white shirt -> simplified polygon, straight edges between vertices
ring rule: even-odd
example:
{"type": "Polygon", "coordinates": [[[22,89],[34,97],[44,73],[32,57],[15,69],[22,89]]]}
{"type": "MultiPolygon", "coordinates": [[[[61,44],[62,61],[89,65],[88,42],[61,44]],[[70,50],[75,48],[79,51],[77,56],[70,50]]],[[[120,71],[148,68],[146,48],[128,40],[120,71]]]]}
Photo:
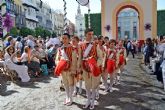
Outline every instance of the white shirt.
{"type": "Polygon", "coordinates": [[[28,39],[27,42],[27,46],[29,46],[33,49],[35,45],[35,44],[32,40],[28,39]]]}
{"type": "Polygon", "coordinates": [[[24,62],[28,61],[28,54],[24,52],[21,57],[22,61],[20,62],[24,62]]]}
{"type": "Polygon", "coordinates": [[[20,49],[21,50],[23,45],[22,44],[22,43],[17,41],[15,45],[15,49],[17,50],[20,49]]]}

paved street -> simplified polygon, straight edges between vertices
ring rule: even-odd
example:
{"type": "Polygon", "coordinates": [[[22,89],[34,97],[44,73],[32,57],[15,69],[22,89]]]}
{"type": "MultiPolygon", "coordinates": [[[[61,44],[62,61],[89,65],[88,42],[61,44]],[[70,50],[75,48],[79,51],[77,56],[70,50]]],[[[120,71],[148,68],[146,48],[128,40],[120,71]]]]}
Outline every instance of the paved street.
{"type": "MultiPolygon", "coordinates": [[[[125,74],[122,75],[122,80],[121,85],[115,86],[114,90],[116,90],[112,93],[108,93],[108,94],[103,91],[102,86],[101,87],[100,94],[100,98],[96,103],[96,110],[164,110],[165,106],[165,102],[164,102],[160,99],[165,96],[165,92],[163,92],[163,88],[162,84],[159,83],[154,76],[150,76],[140,64],[140,58],[138,58],[134,59],[130,58],[126,67],[125,74]]],[[[81,110],[86,100],[84,97],[85,97],[85,89],[83,92],[82,96],[78,96],[74,98],[74,104],[71,106],[64,106],[63,103],[65,97],[65,93],[60,91],[59,88],[60,82],[59,78],[49,77],[42,77],[42,78],[32,81],[35,83],[27,84],[19,84],[21,83],[16,84],[10,83],[5,81],[5,77],[0,79],[2,84],[0,87],[0,110],[81,110]]]]}

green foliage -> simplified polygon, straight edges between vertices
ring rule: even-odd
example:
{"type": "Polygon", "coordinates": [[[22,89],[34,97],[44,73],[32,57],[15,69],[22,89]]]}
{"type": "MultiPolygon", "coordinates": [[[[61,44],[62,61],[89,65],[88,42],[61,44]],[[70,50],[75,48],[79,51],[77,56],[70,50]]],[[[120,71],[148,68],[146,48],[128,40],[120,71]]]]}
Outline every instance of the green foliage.
{"type": "Polygon", "coordinates": [[[52,35],[52,37],[56,38],[57,37],[57,33],[55,32],[53,32],[52,35]]]}
{"type": "Polygon", "coordinates": [[[44,29],[42,27],[38,27],[36,28],[35,29],[35,34],[36,36],[40,36],[43,37],[44,35],[44,29]]]}
{"type": "Polygon", "coordinates": [[[38,27],[35,29],[35,33],[36,37],[40,36],[44,38],[46,38],[48,35],[50,37],[51,36],[51,32],[47,30],[42,28],[43,27],[38,27]]]}
{"type": "MultiPolygon", "coordinates": [[[[97,14],[90,14],[91,27],[94,31],[94,34],[98,36],[99,35],[101,35],[101,14],[99,13],[95,13],[97,14]]],[[[87,30],[88,27],[88,14],[85,14],[85,26],[87,30]]]]}
{"type": "Polygon", "coordinates": [[[19,34],[17,29],[18,28],[14,27],[12,29],[11,27],[10,34],[11,35],[15,37],[19,34]]]}
{"type": "Polygon", "coordinates": [[[20,29],[20,35],[24,37],[25,37],[29,35],[31,35],[35,36],[35,31],[32,30],[26,27],[24,27],[20,29]]]}
{"type": "Polygon", "coordinates": [[[165,10],[161,10],[157,12],[157,22],[158,20],[157,25],[157,29],[158,35],[165,35],[165,10]]]}
{"type": "Polygon", "coordinates": [[[50,37],[51,36],[51,32],[47,30],[44,30],[44,36],[42,37],[46,38],[48,35],[50,37]]]}

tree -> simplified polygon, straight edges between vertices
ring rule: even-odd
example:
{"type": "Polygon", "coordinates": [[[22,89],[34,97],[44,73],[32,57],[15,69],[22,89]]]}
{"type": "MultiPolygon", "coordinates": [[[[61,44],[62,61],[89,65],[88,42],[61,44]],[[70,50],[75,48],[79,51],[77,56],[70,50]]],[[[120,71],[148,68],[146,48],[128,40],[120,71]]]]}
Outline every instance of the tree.
{"type": "MultiPolygon", "coordinates": [[[[99,35],[101,35],[101,14],[99,13],[95,13],[97,14],[90,14],[91,27],[94,31],[94,34],[98,36],[99,35]]],[[[85,14],[85,26],[87,30],[88,27],[88,14],[85,14]]]]}
{"type": "Polygon", "coordinates": [[[57,37],[57,33],[55,32],[53,32],[52,35],[52,37],[56,38],[57,37]]]}
{"type": "Polygon", "coordinates": [[[161,35],[165,35],[165,10],[161,10],[157,12],[157,30],[159,37],[161,35]]]}
{"type": "Polygon", "coordinates": [[[44,36],[42,37],[46,38],[48,35],[50,37],[51,36],[51,32],[47,30],[44,30],[44,36]]]}
{"type": "Polygon", "coordinates": [[[24,37],[25,37],[29,35],[31,35],[35,36],[35,31],[32,30],[26,27],[24,27],[20,29],[20,35],[24,37]]]}
{"type": "Polygon", "coordinates": [[[42,27],[38,27],[36,28],[35,29],[35,34],[36,36],[40,36],[43,37],[44,35],[44,29],[42,27]]]}
{"type": "Polygon", "coordinates": [[[14,28],[11,28],[10,33],[11,35],[15,37],[15,36],[19,35],[18,31],[16,27],[12,27],[14,28]]]}

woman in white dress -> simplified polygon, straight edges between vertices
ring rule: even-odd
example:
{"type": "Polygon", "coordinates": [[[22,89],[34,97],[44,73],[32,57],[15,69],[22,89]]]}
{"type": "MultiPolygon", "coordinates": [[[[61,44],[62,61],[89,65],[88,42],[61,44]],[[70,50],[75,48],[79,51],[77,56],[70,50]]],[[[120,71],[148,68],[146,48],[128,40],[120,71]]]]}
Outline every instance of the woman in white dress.
{"type": "Polygon", "coordinates": [[[28,70],[27,66],[23,65],[18,65],[17,63],[16,56],[17,52],[15,52],[15,50],[13,46],[8,46],[6,49],[5,56],[4,54],[5,61],[5,65],[11,70],[15,70],[17,72],[18,76],[19,77],[20,77],[22,82],[29,82],[30,80],[30,78],[28,74],[28,70]]]}

